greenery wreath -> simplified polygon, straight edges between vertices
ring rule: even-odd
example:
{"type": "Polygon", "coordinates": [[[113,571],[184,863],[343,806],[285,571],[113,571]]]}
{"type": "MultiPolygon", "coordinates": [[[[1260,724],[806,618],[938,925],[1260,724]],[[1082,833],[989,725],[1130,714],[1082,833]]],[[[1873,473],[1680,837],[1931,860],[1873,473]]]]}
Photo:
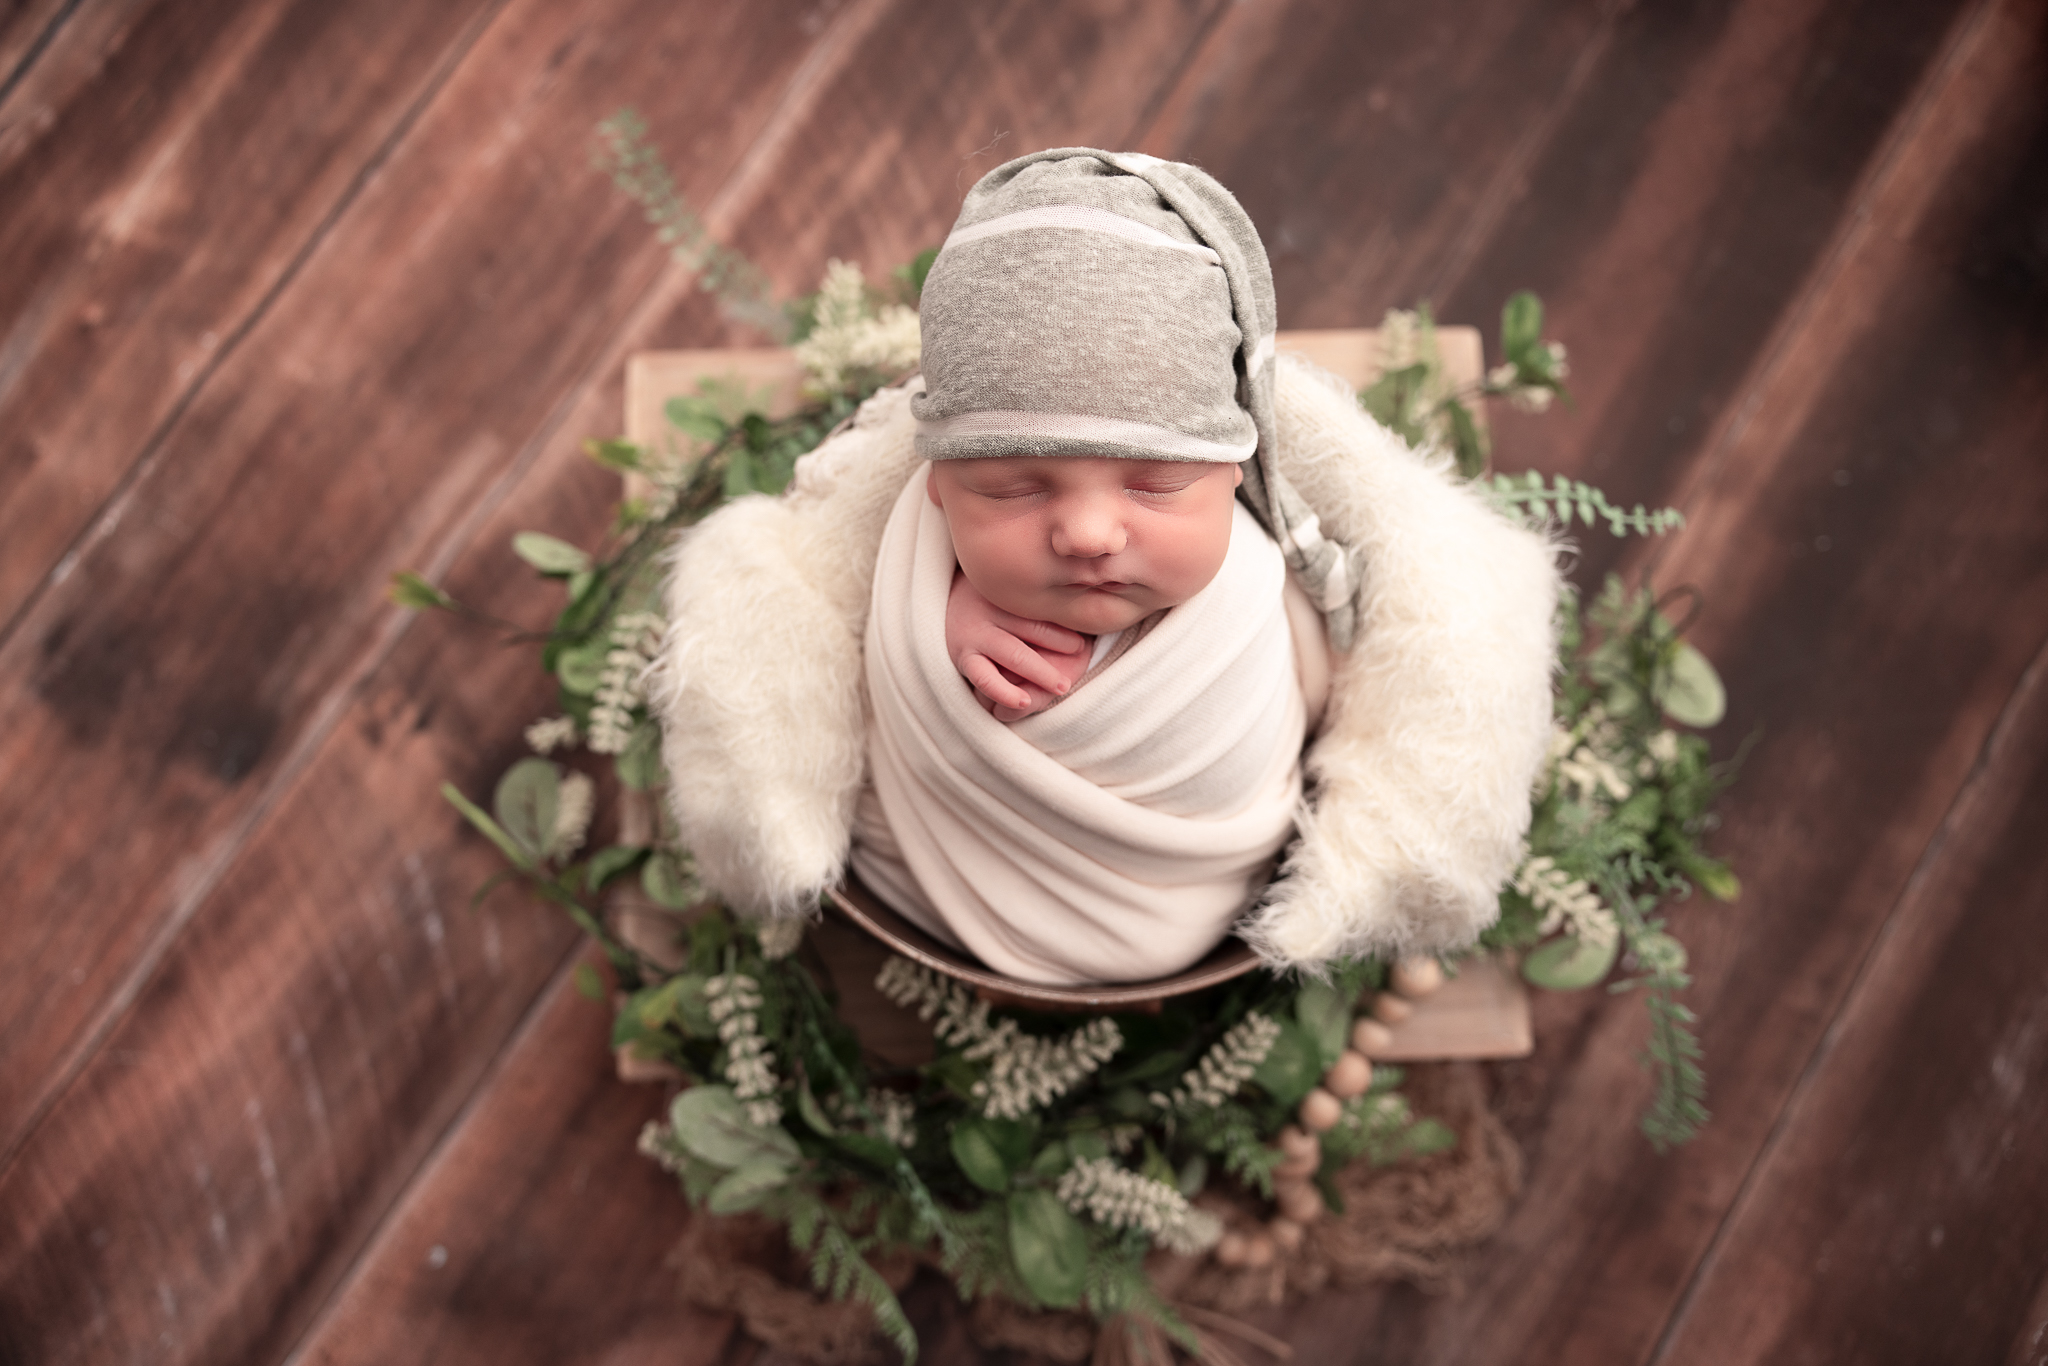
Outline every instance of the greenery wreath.
{"type": "MultiPolygon", "coordinates": [[[[784,317],[809,381],[803,409],[775,420],[735,388],[709,383],[666,409],[677,439],[650,449],[615,440],[587,443],[592,458],[641,481],[595,553],[534,531],[514,538],[513,551],[568,594],[553,629],[529,635],[559,687],[562,713],[528,728],[533,750],[499,781],[488,811],[448,785],[446,798],[505,855],[509,874],[561,908],[604,949],[615,982],[579,972],[586,995],[617,998],[615,1044],[672,1066],[686,1085],[639,1146],[676,1175],[690,1200],[716,1214],[753,1211],[783,1224],[822,1293],[861,1300],[908,1361],[916,1337],[874,1260],[907,1249],[934,1256],[968,1300],[992,1293],[1026,1306],[1140,1316],[1193,1351],[1196,1335],[1148,1281],[1143,1261],[1154,1246],[1241,1262],[1261,1256],[1191,1200],[1210,1182],[1227,1181],[1279,1206],[1269,1232],[1284,1243],[1327,1206],[1342,1209],[1335,1175],[1354,1160],[1385,1164],[1455,1143],[1447,1126],[1409,1111],[1396,1067],[1368,1063],[1376,1016],[1390,1019],[1441,975],[1436,962],[1350,961],[1320,981],[1254,973],[1144,1012],[1074,1018],[993,1006],[955,981],[900,958],[887,961],[876,987],[930,1023],[936,1052],[920,1067],[887,1067],[863,1049],[793,924],[753,925],[705,899],[664,818],[647,838],[585,850],[598,794],[593,776],[550,757],[578,746],[608,759],[619,790],[652,794],[664,784],[659,729],[639,686],[659,639],[660,551],[673,534],[737,495],[781,492],[796,464],[868,395],[916,366],[916,297],[932,252],[898,271],[887,290],[871,290],[856,268],[834,261],[819,292],[772,315],[760,305],[759,273],[705,237],[628,115],[604,126],[605,161],[673,245],[727,301],[751,318],[784,317]],[[605,893],[626,879],[687,923],[676,953],[659,962],[615,932],[605,893]]],[[[1658,1148],[1687,1140],[1706,1119],[1683,947],[1659,909],[1697,889],[1724,901],[1738,892],[1733,875],[1697,847],[1734,766],[1714,763],[1698,730],[1719,721],[1725,701],[1716,675],[1649,591],[1610,577],[1594,601],[1561,604],[1553,747],[1533,799],[1528,851],[1479,950],[1521,952],[1521,972],[1539,988],[1639,990],[1648,1006],[1654,1095],[1641,1126],[1658,1148]]],[[[1618,509],[1596,489],[1567,479],[1488,474],[1487,435],[1473,408],[1494,398],[1539,411],[1564,390],[1564,348],[1542,339],[1542,305],[1524,292],[1503,309],[1500,366],[1461,390],[1446,382],[1428,309],[1389,313],[1380,333],[1386,366],[1360,402],[1411,445],[1442,450],[1511,517],[1659,535],[1681,524],[1675,510],[1618,509]]],[[[477,616],[414,573],[393,582],[398,602],[477,616]]]]}

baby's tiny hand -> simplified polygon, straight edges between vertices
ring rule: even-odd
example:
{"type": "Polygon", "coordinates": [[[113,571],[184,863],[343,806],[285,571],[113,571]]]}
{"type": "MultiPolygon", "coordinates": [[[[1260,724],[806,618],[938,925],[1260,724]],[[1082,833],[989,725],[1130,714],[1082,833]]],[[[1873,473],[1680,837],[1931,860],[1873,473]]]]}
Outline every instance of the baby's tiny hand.
{"type": "Polygon", "coordinates": [[[946,612],[946,642],[949,658],[976,691],[981,702],[1000,721],[1008,723],[1043,710],[1058,697],[1064,696],[1086,671],[1092,638],[1051,623],[1018,617],[992,605],[956,570],[946,612]]]}

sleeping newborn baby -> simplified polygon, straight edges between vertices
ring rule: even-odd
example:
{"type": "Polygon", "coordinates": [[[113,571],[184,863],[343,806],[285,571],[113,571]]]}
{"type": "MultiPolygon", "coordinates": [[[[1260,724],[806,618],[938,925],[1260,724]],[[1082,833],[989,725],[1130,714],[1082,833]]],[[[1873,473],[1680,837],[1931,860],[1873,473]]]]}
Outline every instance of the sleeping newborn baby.
{"type": "Polygon", "coordinates": [[[912,400],[924,465],[899,496],[880,546],[865,643],[871,783],[857,809],[851,863],[865,884],[910,919],[1010,977],[1041,983],[1133,982],[1168,975],[1201,959],[1256,899],[1293,830],[1302,791],[1300,752],[1329,677],[1324,621],[1295,579],[1308,579],[1323,602],[1350,602],[1350,565],[1313,527],[1271,466],[1272,297],[1264,251],[1236,201],[1199,170],[1148,158],[1072,149],[1028,156],[993,172],[975,187],[925,286],[923,388],[912,400]]]}

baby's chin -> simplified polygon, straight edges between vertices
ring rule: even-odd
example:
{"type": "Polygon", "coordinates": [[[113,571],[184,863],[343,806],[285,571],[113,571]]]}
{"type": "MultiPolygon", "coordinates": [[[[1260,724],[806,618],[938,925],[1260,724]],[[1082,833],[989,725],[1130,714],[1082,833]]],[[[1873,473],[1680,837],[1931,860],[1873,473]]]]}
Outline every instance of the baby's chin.
{"type": "Polygon", "coordinates": [[[1099,635],[1126,629],[1155,612],[1176,604],[1147,599],[1135,600],[1102,590],[1091,590],[1057,604],[1052,612],[1039,618],[1087,635],[1099,635]]]}

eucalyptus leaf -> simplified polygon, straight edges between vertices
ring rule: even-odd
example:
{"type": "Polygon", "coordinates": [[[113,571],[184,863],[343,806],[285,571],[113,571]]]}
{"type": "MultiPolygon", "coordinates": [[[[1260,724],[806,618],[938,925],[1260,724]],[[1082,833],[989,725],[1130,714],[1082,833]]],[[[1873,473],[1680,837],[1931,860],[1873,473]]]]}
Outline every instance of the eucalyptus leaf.
{"type": "Polygon", "coordinates": [[[1036,1189],[1013,1193],[1007,1201],[1011,1258],[1021,1281],[1042,1304],[1060,1309],[1078,1305],[1085,1286],[1088,1240],[1081,1224],[1050,1190],[1036,1189]]]}
{"type": "Polygon", "coordinates": [[[641,450],[635,443],[621,439],[608,440],[586,439],[581,448],[594,462],[616,471],[625,472],[637,470],[641,465],[641,450]]]}
{"type": "Polygon", "coordinates": [[[539,532],[527,531],[516,534],[513,539],[513,549],[518,556],[543,574],[553,576],[567,576],[590,568],[590,558],[585,551],[555,537],[539,532]]]}
{"type": "Polygon", "coordinates": [[[1323,1069],[1319,1044],[1294,1020],[1281,1019],[1279,1033],[1272,1047],[1253,1075],[1255,1081],[1280,1105],[1291,1108],[1319,1082],[1323,1069]]]}
{"type": "Polygon", "coordinates": [[[1726,863],[1700,855],[1695,855],[1684,862],[1683,872],[1709,896],[1718,901],[1731,902],[1739,897],[1741,888],[1739,880],[1726,863]]]}
{"type": "Polygon", "coordinates": [[[801,1077],[798,1082],[796,1090],[796,1107],[799,1115],[814,1131],[822,1136],[831,1137],[837,1133],[837,1128],[832,1124],[814,1095],[807,1077],[801,1077]]]}
{"type": "Polygon", "coordinates": [[[539,858],[553,840],[560,786],[560,771],[557,765],[545,759],[529,758],[517,763],[502,776],[494,793],[493,808],[498,823],[529,856],[539,858]]]}
{"type": "Polygon", "coordinates": [[[992,1138],[983,1127],[970,1118],[957,1123],[950,1138],[951,1153],[960,1169],[975,1185],[988,1192],[1000,1194],[1010,1189],[1010,1172],[992,1138]]]}
{"type": "Polygon", "coordinates": [[[1354,998],[1347,996],[1331,983],[1312,979],[1304,985],[1296,997],[1295,1012],[1297,1020],[1315,1046],[1321,1065],[1319,1070],[1326,1070],[1338,1060],[1346,1049],[1354,998]]]}
{"type": "Polygon", "coordinates": [[[595,892],[600,890],[615,877],[629,870],[649,853],[647,847],[640,845],[612,845],[599,850],[589,858],[585,873],[585,886],[588,891],[595,892]]]}
{"type": "Polygon", "coordinates": [[[779,1161],[784,1168],[794,1167],[801,1157],[794,1140],[779,1126],[754,1125],[729,1087],[718,1085],[700,1085],[681,1092],[670,1106],[670,1123],[678,1141],[694,1156],[731,1171],[757,1161],[779,1161]]]}
{"type": "Polygon", "coordinates": [[[764,1158],[754,1158],[742,1164],[712,1186],[707,1197],[706,1206],[712,1214],[725,1215],[746,1211],[756,1207],[769,1192],[787,1183],[790,1177],[790,1167],[778,1161],[764,1158]]]}
{"type": "Polygon", "coordinates": [[[1537,295],[1527,290],[1514,294],[1503,307],[1501,327],[1502,346],[1506,359],[1520,366],[1529,352],[1540,346],[1544,307],[1537,295]]]}
{"type": "Polygon", "coordinates": [[[1720,723],[1726,712],[1726,695],[1724,686],[1713,666],[1699,650],[1682,640],[1675,647],[1665,670],[1660,676],[1657,701],[1665,714],[1682,724],[1698,729],[1708,728],[1720,723]]]}
{"type": "Polygon", "coordinates": [[[616,758],[615,769],[622,783],[631,790],[644,791],[659,784],[664,777],[659,726],[652,719],[644,719],[634,726],[625,748],[616,758]]]}
{"type": "Polygon", "coordinates": [[[702,890],[694,876],[673,851],[658,850],[649,857],[642,870],[642,888],[650,898],[663,907],[676,910],[687,909],[702,898],[702,890]]]}
{"type": "Polygon", "coordinates": [[[1445,400],[1443,407],[1451,429],[1452,445],[1457,471],[1463,477],[1469,479],[1478,477],[1484,470],[1487,456],[1486,442],[1471,412],[1465,404],[1455,399],[1445,400]]]}
{"type": "Polygon", "coordinates": [[[390,599],[399,606],[415,609],[450,608],[454,606],[454,600],[417,573],[405,571],[393,575],[389,590],[390,599]]]}
{"type": "Polygon", "coordinates": [[[846,1152],[879,1169],[887,1171],[895,1167],[900,1151],[888,1140],[869,1134],[842,1130],[833,1137],[833,1142],[846,1152]]]}
{"type": "Polygon", "coordinates": [[[601,682],[609,649],[608,641],[598,639],[560,651],[555,664],[555,673],[563,688],[569,692],[582,696],[594,695],[601,682]]]}
{"type": "Polygon", "coordinates": [[[1596,945],[1566,934],[1535,949],[1523,963],[1523,976],[1532,983],[1543,988],[1562,991],[1583,989],[1600,981],[1613,966],[1619,951],[1618,939],[1603,945],[1596,945]]]}
{"type": "Polygon", "coordinates": [[[699,397],[683,396],[669,399],[664,408],[665,415],[670,423],[685,434],[699,441],[714,442],[723,437],[727,429],[727,423],[719,416],[715,402],[699,397]]]}

